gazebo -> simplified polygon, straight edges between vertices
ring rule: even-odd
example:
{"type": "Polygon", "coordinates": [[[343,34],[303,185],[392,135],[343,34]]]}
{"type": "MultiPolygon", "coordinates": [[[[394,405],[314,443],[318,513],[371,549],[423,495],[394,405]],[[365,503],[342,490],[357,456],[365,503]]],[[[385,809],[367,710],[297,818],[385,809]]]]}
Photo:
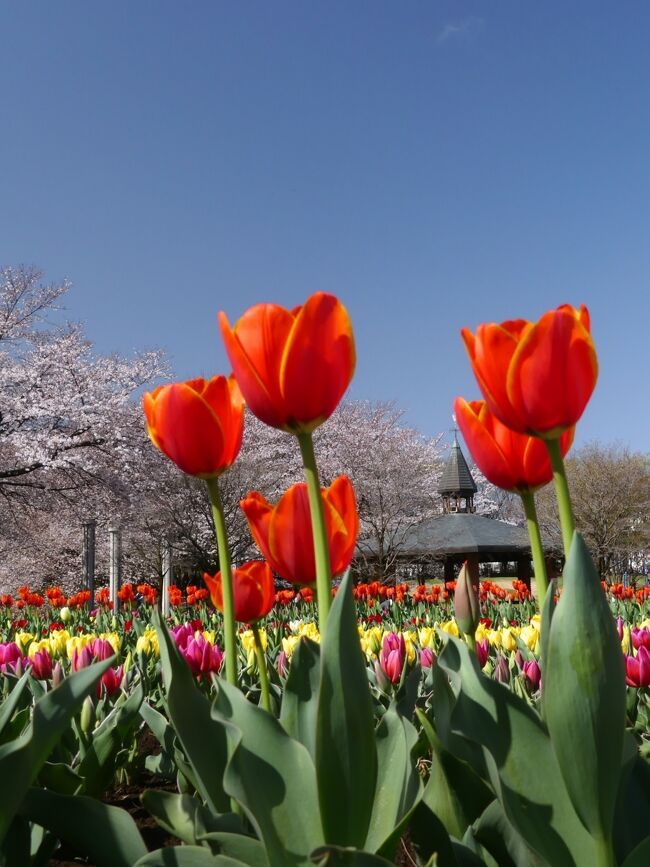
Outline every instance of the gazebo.
{"type": "Polygon", "coordinates": [[[444,563],[444,581],[453,580],[457,566],[467,560],[477,563],[512,562],[516,563],[517,577],[530,587],[531,571],[531,549],[526,529],[503,521],[475,514],[474,496],[477,491],[477,486],[455,435],[438,488],[443,504],[443,514],[426,520],[409,530],[400,546],[398,561],[405,563],[424,563],[434,561],[444,563]]]}

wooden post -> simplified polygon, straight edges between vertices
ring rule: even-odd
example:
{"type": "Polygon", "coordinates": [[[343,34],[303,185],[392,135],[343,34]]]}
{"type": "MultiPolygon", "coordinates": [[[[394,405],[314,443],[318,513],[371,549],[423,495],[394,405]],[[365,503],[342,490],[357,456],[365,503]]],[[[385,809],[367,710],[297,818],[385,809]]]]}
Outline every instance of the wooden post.
{"type": "Polygon", "coordinates": [[[169,589],[173,582],[173,569],[172,548],[170,539],[166,538],[163,543],[162,563],[163,575],[161,603],[163,617],[167,617],[170,612],[170,608],[169,589]]]}
{"type": "Polygon", "coordinates": [[[109,529],[109,589],[110,599],[113,604],[113,611],[117,612],[119,608],[119,598],[118,593],[121,583],[121,541],[119,528],[113,527],[109,529]]]}
{"type": "Polygon", "coordinates": [[[90,609],[94,608],[95,570],[95,538],[96,522],[93,520],[83,523],[83,534],[82,565],[85,589],[90,591],[90,609]]]}

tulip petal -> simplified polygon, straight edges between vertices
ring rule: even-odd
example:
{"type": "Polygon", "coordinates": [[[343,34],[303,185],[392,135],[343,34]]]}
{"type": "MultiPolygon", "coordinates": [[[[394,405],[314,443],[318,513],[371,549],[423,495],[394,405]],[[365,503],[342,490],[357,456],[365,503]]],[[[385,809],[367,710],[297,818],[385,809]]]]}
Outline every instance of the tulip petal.
{"type": "Polygon", "coordinates": [[[335,296],[318,291],[308,299],[296,316],[292,330],[288,337],[280,371],[280,381],[290,425],[300,430],[312,430],[333,413],[350,383],[356,363],[354,339],[350,319],[346,309],[335,296]]]}
{"type": "Polygon", "coordinates": [[[475,336],[467,329],[463,329],[461,333],[479,386],[492,413],[509,427],[520,432],[525,430],[524,426],[512,406],[506,388],[507,373],[521,336],[532,326],[525,320],[512,320],[500,324],[492,323],[479,325],[475,336]]]}
{"type": "Polygon", "coordinates": [[[329,487],[323,493],[323,497],[326,508],[326,520],[328,524],[328,531],[330,550],[331,570],[333,576],[340,575],[349,565],[353,557],[359,528],[359,522],[354,491],[351,481],[347,476],[341,475],[335,479],[329,487]]]}
{"type": "Polygon", "coordinates": [[[306,483],[292,485],[284,494],[273,511],[269,530],[268,543],[271,554],[270,562],[278,565],[277,571],[287,580],[297,583],[312,584],[316,578],[315,562],[310,508],[306,483]]]}
{"type": "Polygon", "coordinates": [[[565,306],[547,313],[523,335],[512,359],[507,378],[507,394],[516,414],[526,419],[527,431],[532,434],[553,436],[576,423],[584,411],[596,383],[598,367],[594,343],[583,323],[585,315],[565,306]]]}
{"type": "MultiPolygon", "coordinates": [[[[482,408],[484,402],[474,402],[470,404],[462,398],[457,397],[454,403],[455,416],[465,441],[477,465],[481,471],[491,483],[506,490],[515,490],[517,482],[511,466],[501,448],[486,426],[480,422],[476,409],[482,408]]],[[[510,431],[505,426],[501,425],[502,431],[510,431]]]]}
{"type": "Polygon", "coordinates": [[[271,521],[273,513],[273,508],[260,492],[252,491],[240,503],[240,507],[246,516],[254,541],[274,571],[283,576],[284,566],[275,559],[271,551],[269,539],[271,521]]]}
{"type": "Polygon", "coordinates": [[[286,341],[295,320],[290,312],[280,306],[269,304],[259,304],[249,309],[238,321],[232,330],[229,325],[227,318],[222,311],[219,315],[219,321],[227,353],[243,395],[253,413],[265,423],[277,427],[285,427],[287,415],[285,404],[280,387],[280,368],[286,341]]]}
{"type": "Polygon", "coordinates": [[[207,477],[215,475],[216,468],[222,468],[224,437],[219,420],[208,404],[190,387],[182,383],[162,387],[155,400],[153,429],[156,443],[160,449],[185,472],[192,475],[207,477]]]}

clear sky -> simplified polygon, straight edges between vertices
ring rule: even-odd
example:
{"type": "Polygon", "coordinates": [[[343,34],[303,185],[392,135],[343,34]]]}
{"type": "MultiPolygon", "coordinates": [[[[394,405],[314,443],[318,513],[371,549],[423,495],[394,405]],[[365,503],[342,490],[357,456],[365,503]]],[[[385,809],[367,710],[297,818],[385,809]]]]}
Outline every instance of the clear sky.
{"type": "Polygon", "coordinates": [[[578,432],[578,439],[620,440],[649,451],[650,184],[650,3],[489,0],[474,2],[358,0],[294,2],[66,2],[2,3],[0,67],[0,263],[36,263],[50,280],[71,278],[68,315],[83,322],[101,352],[157,346],[168,349],[177,379],[228,370],[216,323],[216,311],[224,308],[232,320],[257,300],[296,305],[317,289],[336,292],[353,315],[359,360],[352,396],[395,400],[406,410],[408,420],[429,435],[450,428],[453,396],[478,397],[459,334],[460,326],[523,316],[529,319],[564,301],[589,305],[601,364],[601,379],[578,432]]]}

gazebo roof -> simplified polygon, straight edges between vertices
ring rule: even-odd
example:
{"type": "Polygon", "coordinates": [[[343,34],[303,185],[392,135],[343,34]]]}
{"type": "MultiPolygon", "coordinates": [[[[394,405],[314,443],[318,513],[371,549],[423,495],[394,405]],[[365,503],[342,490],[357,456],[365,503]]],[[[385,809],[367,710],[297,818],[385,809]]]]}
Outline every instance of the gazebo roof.
{"type": "MultiPolygon", "coordinates": [[[[470,513],[455,513],[443,515],[426,520],[409,531],[400,547],[399,556],[413,558],[426,557],[441,557],[475,554],[485,557],[490,555],[497,559],[508,557],[513,559],[530,556],[530,544],[527,532],[524,528],[501,521],[470,513]]],[[[372,554],[372,545],[367,554],[372,554]]]]}
{"type": "Polygon", "coordinates": [[[437,491],[442,494],[471,495],[477,491],[477,486],[456,438],[452,445],[437,491]]]}

